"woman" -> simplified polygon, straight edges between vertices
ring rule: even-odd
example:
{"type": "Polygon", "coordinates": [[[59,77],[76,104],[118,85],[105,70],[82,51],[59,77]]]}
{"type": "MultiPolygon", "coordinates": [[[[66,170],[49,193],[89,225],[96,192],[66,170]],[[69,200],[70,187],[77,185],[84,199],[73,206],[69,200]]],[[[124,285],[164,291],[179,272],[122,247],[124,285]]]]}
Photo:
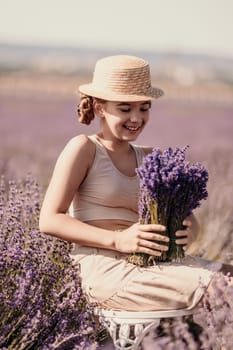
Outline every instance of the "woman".
{"type": "MultiPolygon", "coordinates": [[[[100,60],[96,64],[92,82],[78,87],[82,96],[78,111],[82,123],[89,124],[96,115],[100,121],[100,129],[98,133],[90,136],[82,135],[73,138],[66,146],[59,157],[41,209],[40,222],[41,231],[51,234],[73,243],[72,258],[80,265],[83,286],[90,301],[99,303],[100,307],[132,311],[145,311],[179,309],[191,309],[197,305],[214,274],[223,265],[187,255],[182,263],[164,263],[146,268],[142,268],[126,262],[127,253],[139,252],[157,256],[167,249],[168,238],[163,235],[165,227],[157,224],[143,225],[138,223],[137,202],[139,183],[135,170],[141,163],[144,156],[153,150],[149,148],[136,146],[132,144],[142,132],[148,121],[151,102],[163,95],[163,90],[151,86],[149,63],[137,57],[121,55],[107,57],[100,60]]],[[[177,244],[189,245],[197,234],[197,223],[193,215],[183,222],[187,229],[177,232],[177,244]]]]}

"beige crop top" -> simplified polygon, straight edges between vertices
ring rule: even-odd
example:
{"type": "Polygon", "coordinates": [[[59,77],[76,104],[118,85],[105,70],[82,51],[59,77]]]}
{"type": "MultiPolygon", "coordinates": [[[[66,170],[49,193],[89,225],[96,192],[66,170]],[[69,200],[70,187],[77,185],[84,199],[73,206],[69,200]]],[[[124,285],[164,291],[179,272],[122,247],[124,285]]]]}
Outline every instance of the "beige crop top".
{"type": "MultiPolygon", "coordinates": [[[[139,180],[136,174],[132,177],[127,176],[122,173],[116,168],[103,145],[93,135],[88,137],[96,144],[96,152],[92,166],[83,182],[75,195],[69,211],[69,214],[84,222],[93,220],[112,219],[119,219],[134,222],[138,222],[138,202],[139,180]]],[[[143,147],[132,145],[133,149],[135,150],[138,166],[140,165],[145,154],[143,147]]]]}

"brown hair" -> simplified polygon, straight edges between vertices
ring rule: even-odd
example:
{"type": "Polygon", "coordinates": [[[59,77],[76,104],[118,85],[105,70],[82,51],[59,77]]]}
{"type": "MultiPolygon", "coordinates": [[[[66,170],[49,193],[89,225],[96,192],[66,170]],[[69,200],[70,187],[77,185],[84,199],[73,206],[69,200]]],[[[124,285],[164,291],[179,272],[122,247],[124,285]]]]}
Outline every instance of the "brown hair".
{"type": "Polygon", "coordinates": [[[105,101],[101,99],[97,98],[93,98],[92,96],[82,94],[78,106],[77,111],[79,118],[79,122],[83,124],[89,125],[94,118],[95,117],[93,104],[94,100],[95,100],[100,103],[105,103],[105,101]]]}

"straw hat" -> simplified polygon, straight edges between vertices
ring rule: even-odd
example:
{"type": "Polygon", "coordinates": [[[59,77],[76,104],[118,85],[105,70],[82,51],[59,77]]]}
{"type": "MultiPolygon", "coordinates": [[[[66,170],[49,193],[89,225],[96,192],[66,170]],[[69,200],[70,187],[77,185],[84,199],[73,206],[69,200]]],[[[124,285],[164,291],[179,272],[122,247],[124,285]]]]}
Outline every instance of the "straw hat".
{"type": "Polygon", "coordinates": [[[79,92],[90,96],[112,101],[119,101],[128,102],[149,100],[161,97],[164,93],[161,89],[151,86],[150,68],[148,62],[140,58],[132,56],[122,55],[116,55],[103,58],[96,62],[92,83],[81,85],[79,88],[79,92]]]}

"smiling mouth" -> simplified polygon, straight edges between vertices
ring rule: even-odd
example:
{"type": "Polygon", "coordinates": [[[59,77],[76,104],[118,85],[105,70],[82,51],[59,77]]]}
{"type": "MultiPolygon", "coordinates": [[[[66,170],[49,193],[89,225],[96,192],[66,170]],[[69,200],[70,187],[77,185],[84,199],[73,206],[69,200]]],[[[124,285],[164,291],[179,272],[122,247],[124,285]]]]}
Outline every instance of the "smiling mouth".
{"type": "Polygon", "coordinates": [[[140,126],[135,127],[124,125],[124,128],[128,129],[127,130],[136,132],[137,131],[142,127],[140,126]]]}

